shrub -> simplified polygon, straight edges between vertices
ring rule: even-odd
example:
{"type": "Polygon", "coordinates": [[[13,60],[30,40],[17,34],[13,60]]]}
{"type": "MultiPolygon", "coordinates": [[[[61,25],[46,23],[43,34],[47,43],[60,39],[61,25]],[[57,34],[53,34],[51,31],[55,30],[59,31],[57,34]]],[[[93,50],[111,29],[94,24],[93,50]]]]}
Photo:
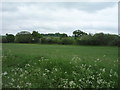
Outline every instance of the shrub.
{"type": "Polygon", "coordinates": [[[95,44],[94,41],[93,36],[89,35],[85,35],[81,36],[81,37],[77,39],[77,43],[81,45],[94,45],[95,44]]]}
{"type": "Polygon", "coordinates": [[[74,44],[75,42],[76,41],[72,38],[68,37],[64,38],[61,39],[61,44],[74,44]]]}
{"type": "Polygon", "coordinates": [[[6,36],[2,36],[2,43],[8,43],[6,36]]]}
{"type": "Polygon", "coordinates": [[[14,42],[15,38],[13,34],[6,34],[6,38],[8,43],[14,42]]]}
{"type": "Polygon", "coordinates": [[[31,33],[25,31],[23,32],[17,33],[15,40],[15,42],[22,43],[28,43],[32,42],[32,38],[33,38],[31,34],[31,33]]]}

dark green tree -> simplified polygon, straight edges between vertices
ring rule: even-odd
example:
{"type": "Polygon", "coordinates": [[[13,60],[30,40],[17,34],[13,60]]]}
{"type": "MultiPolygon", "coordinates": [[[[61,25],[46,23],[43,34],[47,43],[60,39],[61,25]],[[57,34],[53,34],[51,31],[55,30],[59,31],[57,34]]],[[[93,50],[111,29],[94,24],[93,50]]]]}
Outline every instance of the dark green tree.
{"type": "Polygon", "coordinates": [[[33,37],[31,33],[26,31],[22,31],[16,34],[16,36],[15,41],[19,43],[28,43],[32,42],[32,39],[33,37]]]}
{"type": "Polygon", "coordinates": [[[8,43],[6,36],[2,36],[2,43],[8,43]]]}
{"type": "Polygon", "coordinates": [[[93,36],[89,34],[90,35],[85,35],[81,36],[78,40],[77,38],[77,43],[83,45],[94,45],[94,41],[93,36]]]}
{"type": "Polygon", "coordinates": [[[6,38],[8,43],[14,42],[15,38],[13,34],[6,34],[6,38]]]}
{"type": "Polygon", "coordinates": [[[88,34],[80,30],[76,30],[73,32],[73,36],[74,36],[76,40],[77,37],[81,37],[82,35],[86,35],[88,34]]]}
{"type": "Polygon", "coordinates": [[[68,37],[68,35],[64,33],[62,34],[60,34],[60,39],[67,37],[68,37]]]}
{"type": "Polygon", "coordinates": [[[40,42],[40,38],[42,38],[42,36],[39,32],[38,34],[38,31],[33,31],[32,33],[33,39],[32,37],[32,42],[36,43],[39,42],[40,42]]]}

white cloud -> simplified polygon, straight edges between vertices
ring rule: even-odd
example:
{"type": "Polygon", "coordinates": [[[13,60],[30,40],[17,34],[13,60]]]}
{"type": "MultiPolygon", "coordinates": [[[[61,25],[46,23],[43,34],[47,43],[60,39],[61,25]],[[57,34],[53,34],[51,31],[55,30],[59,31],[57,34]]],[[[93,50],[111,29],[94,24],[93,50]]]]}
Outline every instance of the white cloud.
{"type": "MultiPolygon", "coordinates": [[[[41,33],[47,33],[54,32],[52,33],[59,32],[64,32],[70,35],[72,35],[73,30],[77,29],[81,29],[87,32],[91,33],[102,32],[100,31],[107,33],[116,33],[116,35],[118,31],[117,26],[118,28],[117,22],[118,16],[117,3],[108,4],[104,3],[88,3],[83,7],[83,5],[80,9],[81,3],[79,6],[78,2],[76,7],[74,7],[72,6],[72,2],[69,8],[67,3],[60,4],[58,3],[12,3],[13,7],[13,11],[8,9],[7,6],[8,5],[12,4],[11,3],[3,4],[3,34],[8,33],[12,33],[16,34],[18,32],[22,30],[20,29],[25,29],[30,31],[37,30],[41,33]],[[101,8],[101,4],[105,6],[101,8]],[[97,8],[95,9],[91,9],[93,8],[97,8]],[[95,5],[97,4],[97,6],[95,5]],[[90,6],[90,10],[89,8],[90,6]],[[99,6],[100,8],[98,8],[99,6]],[[91,7],[92,5],[92,8],[91,7]]],[[[76,4],[74,3],[73,5],[75,6],[76,4]]]]}

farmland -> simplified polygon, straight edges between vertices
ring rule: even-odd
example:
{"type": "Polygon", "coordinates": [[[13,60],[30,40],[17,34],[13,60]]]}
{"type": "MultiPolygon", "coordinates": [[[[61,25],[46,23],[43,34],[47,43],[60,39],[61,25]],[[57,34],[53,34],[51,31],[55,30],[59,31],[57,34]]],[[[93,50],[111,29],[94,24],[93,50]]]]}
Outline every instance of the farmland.
{"type": "Polygon", "coordinates": [[[118,67],[118,49],[117,47],[103,46],[87,46],[67,45],[54,45],[34,44],[14,44],[11,43],[7,44],[3,44],[2,59],[2,68],[3,88],[115,88],[117,87],[118,73],[117,69],[118,67]]]}

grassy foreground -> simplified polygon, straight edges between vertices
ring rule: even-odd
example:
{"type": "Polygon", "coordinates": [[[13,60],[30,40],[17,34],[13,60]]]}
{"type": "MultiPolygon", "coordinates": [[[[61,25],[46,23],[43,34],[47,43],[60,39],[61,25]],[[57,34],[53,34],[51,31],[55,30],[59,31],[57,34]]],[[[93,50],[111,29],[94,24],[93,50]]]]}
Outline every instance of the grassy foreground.
{"type": "Polygon", "coordinates": [[[115,88],[117,87],[118,73],[117,69],[118,67],[118,48],[116,47],[93,46],[82,46],[62,45],[50,45],[30,44],[3,44],[2,61],[2,68],[3,88],[115,88]]]}

